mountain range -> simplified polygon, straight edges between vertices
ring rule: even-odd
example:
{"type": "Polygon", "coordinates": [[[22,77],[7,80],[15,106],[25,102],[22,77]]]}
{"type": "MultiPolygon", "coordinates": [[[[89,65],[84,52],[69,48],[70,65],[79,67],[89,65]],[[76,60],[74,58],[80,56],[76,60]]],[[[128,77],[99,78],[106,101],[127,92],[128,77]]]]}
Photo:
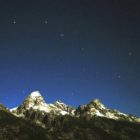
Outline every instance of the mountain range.
{"type": "Polygon", "coordinates": [[[9,109],[0,104],[0,140],[140,140],[140,118],[120,112],[121,111],[110,109],[103,104],[100,100],[96,99],[92,100],[92,101],[85,105],[81,105],[76,108],[67,105],[61,101],[57,101],[53,104],[47,104],[42,96],[39,91],[35,91],[30,94],[25,100],[22,104],[15,108],[9,109]]]}

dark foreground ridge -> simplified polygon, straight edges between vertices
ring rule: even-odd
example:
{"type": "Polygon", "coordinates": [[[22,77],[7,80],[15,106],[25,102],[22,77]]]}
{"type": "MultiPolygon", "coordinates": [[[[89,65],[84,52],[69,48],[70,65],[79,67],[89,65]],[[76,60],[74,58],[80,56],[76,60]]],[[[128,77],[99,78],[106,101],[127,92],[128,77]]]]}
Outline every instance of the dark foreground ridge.
{"type": "Polygon", "coordinates": [[[82,105],[75,109],[65,104],[60,101],[57,101],[53,104],[47,104],[39,92],[34,92],[30,94],[20,106],[14,109],[10,110],[5,107],[0,103],[0,140],[140,140],[140,119],[136,117],[122,113],[116,110],[111,110],[106,107],[97,99],[92,101],[86,105],[82,105]]]}

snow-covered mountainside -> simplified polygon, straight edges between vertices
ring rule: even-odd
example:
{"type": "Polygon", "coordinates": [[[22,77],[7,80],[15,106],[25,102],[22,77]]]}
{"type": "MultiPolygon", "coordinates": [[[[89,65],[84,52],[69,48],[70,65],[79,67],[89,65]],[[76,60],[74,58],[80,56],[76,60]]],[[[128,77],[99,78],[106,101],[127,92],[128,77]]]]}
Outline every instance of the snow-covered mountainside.
{"type": "Polygon", "coordinates": [[[50,120],[52,121],[53,120],[58,116],[63,116],[67,115],[72,116],[77,118],[80,117],[84,117],[90,119],[93,117],[97,116],[111,119],[118,120],[128,121],[133,122],[140,122],[140,118],[139,118],[129,115],[122,113],[116,110],[113,110],[109,109],[102,104],[97,98],[86,105],[82,105],[80,106],[76,109],[67,105],[60,101],[57,101],[53,104],[47,104],[41,94],[37,91],[35,91],[30,94],[20,106],[10,110],[13,114],[19,117],[20,117],[32,120],[38,123],[44,124],[44,123],[47,117],[47,121],[50,120]]]}

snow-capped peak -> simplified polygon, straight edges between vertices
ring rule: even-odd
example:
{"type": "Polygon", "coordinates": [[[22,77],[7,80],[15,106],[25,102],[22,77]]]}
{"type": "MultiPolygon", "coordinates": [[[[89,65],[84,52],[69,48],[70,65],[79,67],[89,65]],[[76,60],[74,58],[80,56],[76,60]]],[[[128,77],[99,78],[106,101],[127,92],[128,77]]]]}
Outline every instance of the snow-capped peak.
{"type": "Polygon", "coordinates": [[[45,113],[53,113],[57,115],[62,114],[60,115],[65,115],[71,113],[73,110],[68,106],[63,103],[59,100],[57,101],[53,104],[47,104],[39,91],[35,91],[30,94],[29,95],[22,104],[18,107],[10,110],[12,112],[16,115],[18,114],[18,116],[25,116],[24,114],[30,110],[37,112],[35,111],[41,111],[45,113]]]}
{"type": "Polygon", "coordinates": [[[36,97],[41,96],[40,92],[39,91],[35,91],[31,93],[30,96],[32,97],[36,97]]]}
{"type": "Polygon", "coordinates": [[[43,97],[39,91],[35,91],[33,92],[27,97],[25,101],[28,101],[28,103],[33,102],[34,102],[35,105],[45,103],[45,101],[43,97]]]}
{"type": "MultiPolygon", "coordinates": [[[[23,109],[23,111],[28,110],[32,108],[33,109],[40,109],[41,108],[42,110],[42,107],[46,106],[45,100],[44,99],[41,95],[39,91],[35,91],[31,93],[25,100],[17,109],[17,111],[19,107],[20,108],[21,113],[23,109]]],[[[14,109],[10,110],[13,111],[13,110],[14,109]]],[[[15,108],[14,111],[16,110],[15,108]]]]}

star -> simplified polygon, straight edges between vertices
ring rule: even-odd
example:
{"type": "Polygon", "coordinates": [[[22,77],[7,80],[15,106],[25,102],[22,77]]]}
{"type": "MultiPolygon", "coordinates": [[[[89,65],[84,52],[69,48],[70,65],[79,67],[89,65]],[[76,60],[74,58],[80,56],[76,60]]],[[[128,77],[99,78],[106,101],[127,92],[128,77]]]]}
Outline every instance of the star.
{"type": "Polygon", "coordinates": [[[17,23],[15,19],[13,22],[13,24],[16,24],[17,23]]]}
{"type": "Polygon", "coordinates": [[[61,33],[60,36],[63,37],[64,37],[64,33],[61,33]]]}
{"type": "Polygon", "coordinates": [[[121,75],[118,75],[118,79],[122,78],[121,77],[121,75]]]}
{"type": "Polygon", "coordinates": [[[47,24],[48,24],[48,21],[46,19],[44,23],[47,24]]]}
{"type": "Polygon", "coordinates": [[[128,52],[128,55],[131,56],[132,56],[133,53],[132,52],[128,52]]]}
{"type": "Polygon", "coordinates": [[[82,68],[82,72],[86,72],[86,68],[82,68]]]}
{"type": "Polygon", "coordinates": [[[86,48],[81,48],[81,51],[84,51],[85,49],[86,48]]]}

